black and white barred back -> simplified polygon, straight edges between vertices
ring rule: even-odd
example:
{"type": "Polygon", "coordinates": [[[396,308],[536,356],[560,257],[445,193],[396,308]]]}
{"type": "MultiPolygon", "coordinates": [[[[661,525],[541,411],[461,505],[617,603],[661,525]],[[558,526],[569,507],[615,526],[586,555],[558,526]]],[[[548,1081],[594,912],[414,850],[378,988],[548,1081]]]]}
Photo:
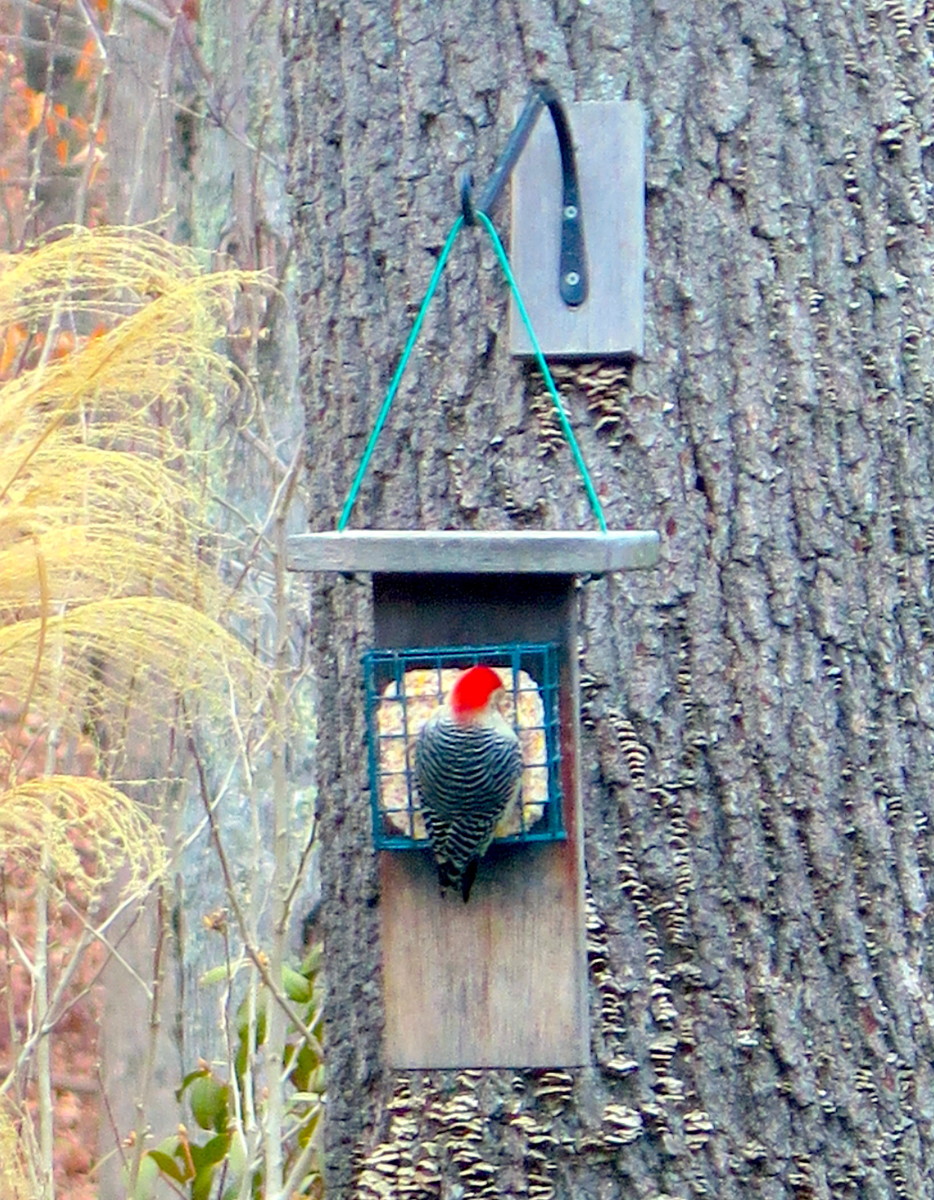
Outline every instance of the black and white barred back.
{"type": "Polygon", "coordinates": [[[519,794],[523,762],[517,736],[503,721],[501,730],[487,725],[458,723],[443,711],[432,717],[419,732],[414,753],[415,779],[428,834],[437,863],[441,887],[459,888],[467,901],[479,861],[489,847],[496,826],[519,794]]]}

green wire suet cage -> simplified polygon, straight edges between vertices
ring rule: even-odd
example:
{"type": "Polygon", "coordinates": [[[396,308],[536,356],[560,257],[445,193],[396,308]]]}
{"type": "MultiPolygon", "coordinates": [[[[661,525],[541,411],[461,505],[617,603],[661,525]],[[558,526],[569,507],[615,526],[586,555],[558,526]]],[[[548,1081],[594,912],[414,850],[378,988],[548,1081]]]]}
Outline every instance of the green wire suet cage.
{"type": "Polygon", "coordinates": [[[509,843],[548,842],[565,839],[561,796],[557,645],[552,643],[515,643],[507,644],[407,649],[372,649],[363,656],[374,845],[379,849],[410,849],[428,845],[412,765],[415,740],[423,722],[444,702],[459,672],[481,663],[495,668],[504,679],[504,715],[515,727],[524,759],[520,799],[509,819],[497,828],[496,841],[509,843]]]}

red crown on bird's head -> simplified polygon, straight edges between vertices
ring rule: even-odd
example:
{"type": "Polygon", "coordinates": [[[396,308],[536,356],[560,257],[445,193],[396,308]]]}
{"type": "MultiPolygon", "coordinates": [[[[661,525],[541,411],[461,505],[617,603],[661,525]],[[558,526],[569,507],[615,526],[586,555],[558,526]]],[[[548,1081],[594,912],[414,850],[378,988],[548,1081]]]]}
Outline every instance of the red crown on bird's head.
{"type": "Polygon", "coordinates": [[[462,717],[482,711],[487,707],[493,694],[504,687],[503,681],[497,672],[491,668],[483,665],[479,665],[470,668],[460,675],[453,686],[449,701],[451,710],[455,716],[462,717]]]}

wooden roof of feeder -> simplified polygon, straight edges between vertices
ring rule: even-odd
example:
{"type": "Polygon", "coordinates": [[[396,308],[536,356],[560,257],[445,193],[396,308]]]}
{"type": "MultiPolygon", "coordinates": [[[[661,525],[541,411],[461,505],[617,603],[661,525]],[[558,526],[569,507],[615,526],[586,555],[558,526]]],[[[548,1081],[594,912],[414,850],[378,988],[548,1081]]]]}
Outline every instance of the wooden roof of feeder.
{"type": "Polygon", "coordinates": [[[597,575],[612,571],[653,567],[659,559],[659,535],[654,531],[612,531],[607,533],[584,531],[424,531],[348,530],[341,532],[314,533],[292,536],[289,540],[289,567],[293,570],[392,573],[597,575]]]}

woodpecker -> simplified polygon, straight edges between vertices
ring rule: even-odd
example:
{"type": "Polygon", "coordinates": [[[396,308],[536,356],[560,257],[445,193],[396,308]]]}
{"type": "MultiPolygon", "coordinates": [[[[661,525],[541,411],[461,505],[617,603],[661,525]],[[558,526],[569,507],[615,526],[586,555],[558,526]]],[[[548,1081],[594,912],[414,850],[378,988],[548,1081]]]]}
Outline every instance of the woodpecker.
{"type": "Polygon", "coordinates": [[[504,685],[497,671],[482,665],[468,669],[456,679],[447,701],[432,715],[418,733],[414,755],[415,780],[430,842],[437,864],[441,888],[459,888],[465,904],[468,900],[480,860],[488,849],[496,826],[519,795],[522,772],[522,758],[517,735],[501,714],[498,706],[504,685]]]}

